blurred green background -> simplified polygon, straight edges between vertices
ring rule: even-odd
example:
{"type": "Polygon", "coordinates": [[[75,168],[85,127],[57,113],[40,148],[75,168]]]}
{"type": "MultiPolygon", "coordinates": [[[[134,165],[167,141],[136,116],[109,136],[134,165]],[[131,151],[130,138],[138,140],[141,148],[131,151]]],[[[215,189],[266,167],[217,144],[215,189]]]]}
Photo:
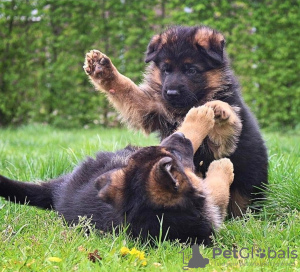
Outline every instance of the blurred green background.
{"type": "Polygon", "coordinates": [[[186,1],[176,0],[76,0],[0,0],[0,126],[17,125],[37,122],[62,127],[118,126],[116,115],[110,107],[102,94],[95,92],[82,69],[85,53],[91,49],[100,49],[110,57],[120,72],[131,78],[136,82],[140,82],[145,66],[143,59],[145,50],[152,35],[163,30],[169,25],[207,25],[217,29],[225,35],[227,43],[227,50],[232,61],[232,66],[243,88],[243,94],[246,101],[259,120],[261,126],[272,128],[299,128],[300,120],[300,12],[300,0],[219,1],[209,0],[186,1]]]}

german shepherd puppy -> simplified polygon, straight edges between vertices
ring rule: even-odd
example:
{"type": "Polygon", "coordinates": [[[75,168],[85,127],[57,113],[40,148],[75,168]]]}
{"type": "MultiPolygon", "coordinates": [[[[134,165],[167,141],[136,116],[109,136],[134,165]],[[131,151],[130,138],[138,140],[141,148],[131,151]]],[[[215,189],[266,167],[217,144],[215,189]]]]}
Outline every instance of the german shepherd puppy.
{"type": "Polygon", "coordinates": [[[144,240],[149,234],[153,237],[158,237],[160,233],[160,219],[162,226],[162,234],[168,239],[186,241],[190,239],[199,243],[208,244],[213,230],[217,230],[225,216],[229,200],[229,187],[233,180],[233,166],[229,159],[222,159],[212,162],[209,167],[205,180],[194,174],[193,155],[214,125],[214,113],[211,108],[204,106],[190,110],[178,131],[162,141],[160,145],[141,148],[129,146],[122,150],[115,152],[98,152],[96,159],[88,158],[72,172],[51,181],[39,183],[29,183],[11,180],[0,175],[0,195],[8,200],[24,203],[46,209],[53,209],[63,216],[68,223],[78,222],[78,216],[89,216],[96,228],[105,231],[110,231],[126,222],[133,237],[141,236],[144,240]],[[193,133],[193,128],[197,129],[198,133],[193,133]]]}
{"type": "Polygon", "coordinates": [[[244,213],[254,198],[263,198],[263,192],[258,188],[267,183],[267,174],[268,162],[267,151],[256,120],[242,99],[238,83],[230,67],[229,61],[224,49],[225,41],[223,35],[215,30],[204,26],[196,27],[187,27],[175,26],[152,38],[148,46],[145,62],[150,63],[146,71],[144,81],[138,86],[126,77],[120,74],[106,55],[97,50],[93,50],[86,54],[84,69],[91,81],[98,90],[104,91],[113,105],[128,124],[135,128],[143,130],[147,133],[158,131],[162,140],[171,134],[179,127],[188,111],[194,106],[207,105],[214,109],[216,123],[194,156],[196,171],[204,176],[210,163],[215,159],[229,157],[234,165],[235,173],[235,179],[230,189],[231,195],[229,210],[230,215],[238,216],[244,213]]]}

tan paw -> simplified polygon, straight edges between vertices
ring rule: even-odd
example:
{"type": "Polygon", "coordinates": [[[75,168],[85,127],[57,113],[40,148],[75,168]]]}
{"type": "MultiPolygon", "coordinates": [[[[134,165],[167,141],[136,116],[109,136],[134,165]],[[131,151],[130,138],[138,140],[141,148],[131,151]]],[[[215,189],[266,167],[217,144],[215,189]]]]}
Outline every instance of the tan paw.
{"type": "Polygon", "coordinates": [[[191,109],[190,109],[185,118],[184,122],[190,124],[188,125],[193,126],[193,129],[196,130],[200,127],[200,128],[204,128],[208,131],[213,128],[214,124],[214,114],[213,110],[209,107],[205,106],[201,106],[199,107],[195,107],[191,109]]]}
{"type": "Polygon", "coordinates": [[[229,158],[224,158],[222,159],[213,161],[210,165],[207,172],[207,177],[222,176],[223,179],[227,181],[229,185],[231,185],[233,181],[234,177],[233,169],[233,165],[229,158]]]}
{"type": "Polygon", "coordinates": [[[218,100],[214,100],[216,101],[211,101],[206,103],[205,105],[212,108],[213,109],[216,121],[223,122],[229,120],[229,119],[233,113],[231,107],[228,103],[218,100]]]}
{"type": "Polygon", "coordinates": [[[112,75],[112,64],[109,58],[104,54],[97,50],[91,50],[90,52],[86,54],[84,65],[83,67],[87,75],[91,76],[93,78],[105,79],[109,79],[112,75]]]}

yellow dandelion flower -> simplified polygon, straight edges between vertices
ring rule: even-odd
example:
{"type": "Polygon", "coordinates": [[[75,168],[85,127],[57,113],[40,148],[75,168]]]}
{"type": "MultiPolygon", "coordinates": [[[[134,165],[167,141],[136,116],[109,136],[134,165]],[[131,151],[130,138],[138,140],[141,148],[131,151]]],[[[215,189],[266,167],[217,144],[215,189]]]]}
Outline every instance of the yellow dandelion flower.
{"type": "Polygon", "coordinates": [[[137,257],[141,260],[144,260],[145,258],[145,252],[142,251],[141,253],[140,251],[137,257]]]}
{"type": "Polygon", "coordinates": [[[136,248],[132,248],[129,252],[130,255],[136,255],[134,256],[138,255],[140,251],[139,252],[136,248]]]}
{"type": "Polygon", "coordinates": [[[60,262],[63,260],[61,258],[57,257],[50,257],[49,256],[48,261],[53,262],[60,262]]]}
{"type": "Polygon", "coordinates": [[[130,252],[129,248],[126,247],[122,247],[120,250],[121,255],[124,256],[130,253],[130,252]]]}
{"type": "Polygon", "coordinates": [[[147,261],[145,260],[142,262],[141,263],[142,266],[146,266],[147,265],[147,261]]]}

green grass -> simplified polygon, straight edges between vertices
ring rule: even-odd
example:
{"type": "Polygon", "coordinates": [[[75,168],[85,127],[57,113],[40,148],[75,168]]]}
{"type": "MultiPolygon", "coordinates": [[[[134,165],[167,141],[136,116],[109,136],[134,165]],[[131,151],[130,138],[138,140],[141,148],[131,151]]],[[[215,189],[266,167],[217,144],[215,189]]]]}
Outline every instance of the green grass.
{"type": "MultiPolygon", "coordinates": [[[[176,242],[170,243],[162,240],[156,243],[155,247],[132,240],[123,231],[120,235],[102,233],[93,230],[89,236],[83,231],[90,226],[86,219],[78,226],[66,226],[61,218],[53,211],[45,211],[32,207],[9,203],[0,198],[0,271],[144,271],[182,271],[183,264],[182,255],[179,251],[184,250],[186,263],[188,260],[187,255],[191,253],[190,247],[176,242]],[[120,250],[123,246],[144,251],[147,265],[143,266],[141,261],[132,256],[121,257],[120,250]],[[87,256],[96,250],[103,259],[93,263],[87,256]],[[61,262],[54,262],[48,257],[58,257],[61,262]]],[[[198,271],[300,271],[299,258],[265,258],[261,259],[257,257],[245,259],[232,257],[228,259],[220,256],[213,259],[213,251],[215,247],[227,250],[246,248],[258,248],[274,250],[278,253],[282,250],[296,250],[300,256],[300,183],[299,179],[300,167],[300,135],[265,132],[264,136],[268,146],[270,159],[268,197],[264,211],[258,214],[247,214],[244,218],[226,221],[220,231],[214,238],[214,244],[210,247],[200,247],[201,254],[211,262],[204,268],[193,269],[198,271]]],[[[35,181],[49,179],[70,171],[87,155],[92,156],[99,150],[116,150],[130,143],[143,146],[157,144],[158,140],[153,136],[145,138],[142,134],[122,129],[59,130],[46,126],[28,126],[17,129],[0,129],[0,173],[14,179],[35,181]]]]}

